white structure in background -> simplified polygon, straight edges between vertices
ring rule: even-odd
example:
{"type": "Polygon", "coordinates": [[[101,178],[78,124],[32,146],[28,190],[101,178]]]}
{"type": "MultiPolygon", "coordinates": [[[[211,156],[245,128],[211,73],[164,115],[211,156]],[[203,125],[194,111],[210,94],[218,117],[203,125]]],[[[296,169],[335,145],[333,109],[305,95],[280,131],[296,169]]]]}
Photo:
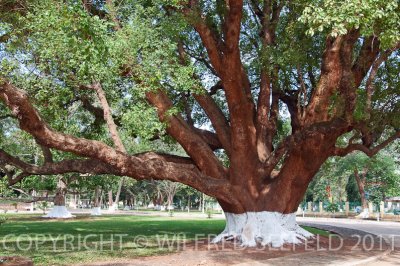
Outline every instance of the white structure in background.
{"type": "Polygon", "coordinates": [[[387,211],[398,210],[400,210],[400,196],[395,197],[387,198],[386,198],[385,202],[387,202],[387,211]]]}
{"type": "Polygon", "coordinates": [[[357,216],[357,217],[362,218],[364,219],[369,218],[370,215],[369,210],[370,209],[366,208],[358,215],[357,216]]]}
{"type": "Polygon", "coordinates": [[[77,209],[77,205],[76,202],[72,201],[69,202],[69,207],[73,209],[77,209]]]}
{"type": "Polygon", "coordinates": [[[43,216],[45,218],[53,218],[66,219],[76,217],[70,213],[66,207],[67,206],[59,206],[55,205],[50,211],[47,215],[43,216]]]}
{"type": "Polygon", "coordinates": [[[93,207],[91,211],[91,215],[94,216],[101,216],[102,214],[101,207],[93,207]]]}

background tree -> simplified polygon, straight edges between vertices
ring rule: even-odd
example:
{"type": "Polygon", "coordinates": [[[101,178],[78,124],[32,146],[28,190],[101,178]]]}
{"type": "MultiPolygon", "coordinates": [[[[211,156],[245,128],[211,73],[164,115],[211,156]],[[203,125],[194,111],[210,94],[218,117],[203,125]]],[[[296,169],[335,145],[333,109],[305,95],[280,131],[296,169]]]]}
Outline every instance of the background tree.
{"type": "Polygon", "coordinates": [[[398,193],[400,178],[398,165],[395,160],[396,154],[393,149],[396,145],[391,145],[379,154],[372,157],[371,158],[362,153],[355,153],[343,158],[336,158],[328,160],[320,170],[310,185],[307,194],[308,200],[319,201],[324,201],[329,200],[325,189],[328,185],[331,189],[334,202],[338,202],[342,201],[361,202],[362,209],[368,209],[368,201],[378,204],[389,196],[393,196],[398,193]]]}
{"type": "Polygon", "coordinates": [[[177,192],[183,188],[183,184],[178,183],[174,182],[166,181],[162,181],[158,183],[160,183],[160,186],[161,192],[165,194],[167,208],[168,210],[173,209],[174,198],[177,192]]]}

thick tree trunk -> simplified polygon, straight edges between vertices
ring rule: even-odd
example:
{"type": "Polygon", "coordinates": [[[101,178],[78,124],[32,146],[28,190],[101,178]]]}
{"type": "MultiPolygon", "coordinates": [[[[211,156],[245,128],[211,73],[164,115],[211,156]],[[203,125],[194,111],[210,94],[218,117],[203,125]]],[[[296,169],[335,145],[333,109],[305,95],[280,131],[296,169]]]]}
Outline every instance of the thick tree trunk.
{"type": "MultiPolygon", "coordinates": [[[[288,181],[278,184],[282,187],[279,189],[270,188],[265,194],[260,194],[254,197],[248,193],[247,197],[241,197],[241,201],[242,205],[238,206],[236,205],[232,206],[220,201],[219,202],[224,211],[226,218],[226,228],[221,234],[214,239],[214,242],[218,242],[224,239],[230,239],[234,238],[240,241],[243,246],[255,246],[258,242],[262,245],[270,244],[275,247],[280,246],[285,243],[291,243],[296,244],[301,240],[312,236],[313,235],[305,231],[296,224],[296,211],[299,203],[303,198],[303,193],[290,192],[289,188],[294,186],[288,181]]],[[[303,184],[302,191],[306,189],[303,184]]],[[[247,195],[242,191],[242,195],[247,195]]]]}
{"type": "MultiPolygon", "coordinates": [[[[257,171],[248,171],[247,177],[242,171],[242,183],[232,187],[230,194],[238,201],[227,202],[221,198],[218,201],[225,213],[227,222],[225,230],[218,236],[213,241],[218,242],[224,239],[234,238],[240,241],[243,246],[254,246],[258,243],[262,245],[270,244],[276,247],[280,246],[285,243],[298,243],[306,238],[312,237],[312,235],[298,226],[296,222],[296,212],[300,203],[303,199],[305,193],[310,182],[318,170],[320,166],[326,159],[329,154],[321,148],[317,148],[316,142],[320,141],[315,135],[314,138],[306,140],[306,144],[300,148],[292,150],[290,156],[286,156],[282,164],[279,174],[269,176],[257,175],[257,171]],[[254,190],[254,183],[260,182],[257,190],[254,190]]],[[[262,173],[260,169],[257,170],[262,173]]]]}
{"type": "Polygon", "coordinates": [[[213,240],[214,243],[227,239],[234,239],[239,240],[242,246],[256,246],[257,244],[266,245],[270,244],[274,247],[279,247],[285,243],[296,244],[303,240],[313,236],[296,224],[296,211],[299,204],[303,198],[304,193],[299,193],[306,190],[307,185],[303,184],[301,188],[294,188],[294,184],[287,180],[285,182],[281,181],[276,185],[272,185],[270,189],[263,194],[261,192],[258,196],[253,196],[249,193],[242,192],[232,192],[232,194],[241,193],[248,197],[240,197],[241,205],[230,205],[222,201],[219,202],[224,211],[226,219],[226,226],[224,231],[213,240]]]}
{"type": "Polygon", "coordinates": [[[225,213],[226,221],[226,226],[223,232],[212,241],[216,244],[224,239],[238,239],[241,243],[242,246],[247,246],[254,247],[259,243],[264,246],[270,244],[274,247],[279,247],[286,243],[297,244],[301,242],[301,240],[312,237],[313,235],[299,226],[296,222],[296,213],[284,214],[277,212],[272,212],[265,211],[261,212],[246,212],[241,214],[225,213]]]}

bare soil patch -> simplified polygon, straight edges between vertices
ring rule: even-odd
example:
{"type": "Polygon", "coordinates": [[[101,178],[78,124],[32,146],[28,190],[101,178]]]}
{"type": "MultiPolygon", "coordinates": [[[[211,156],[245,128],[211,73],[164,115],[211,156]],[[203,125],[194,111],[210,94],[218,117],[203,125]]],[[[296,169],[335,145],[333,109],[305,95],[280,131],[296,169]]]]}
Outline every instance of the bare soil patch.
{"type": "Polygon", "coordinates": [[[0,266],[33,266],[33,262],[29,259],[28,259],[21,257],[16,256],[14,257],[9,256],[7,257],[0,257],[0,266]]]}
{"type": "Polygon", "coordinates": [[[366,250],[359,242],[358,238],[343,238],[339,236],[328,237],[318,236],[299,245],[285,245],[280,248],[265,247],[243,248],[237,243],[229,240],[219,244],[212,244],[205,240],[204,241],[190,242],[175,248],[174,253],[165,255],[135,258],[137,259],[122,259],[105,262],[98,262],[87,264],[79,264],[87,266],[91,265],[96,266],[117,266],[140,265],[216,265],[227,265],[240,264],[249,265],[266,262],[271,259],[290,256],[303,256],[309,259],[314,256],[315,258],[322,257],[326,254],[345,254],[342,256],[347,256],[354,254],[359,257],[363,255],[366,256],[373,256],[382,250],[380,243],[374,240],[369,243],[366,239],[365,244],[366,250]]]}

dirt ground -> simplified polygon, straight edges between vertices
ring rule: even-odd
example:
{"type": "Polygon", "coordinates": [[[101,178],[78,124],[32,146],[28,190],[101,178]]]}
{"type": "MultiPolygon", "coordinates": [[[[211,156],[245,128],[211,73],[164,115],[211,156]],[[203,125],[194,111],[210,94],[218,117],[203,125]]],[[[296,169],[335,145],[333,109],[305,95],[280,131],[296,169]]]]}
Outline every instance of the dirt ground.
{"type": "Polygon", "coordinates": [[[368,253],[368,257],[379,253],[380,247],[376,245],[370,250],[366,251],[357,246],[358,239],[334,237],[330,238],[318,236],[299,245],[286,245],[280,248],[265,247],[249,248],[243,248],[234,242],[228,241],[218,244],[213,244],[197,242],[188,243],[175,253],[160,256],[142,257],[136,259],[126,260],[115,260],[108,262],[99,262],[87,264],[80,264],[80,266],[126,266],[131,265],[150,266],[155,265],[159,266],[176,265],[213,265],[217,266],[238,264],[247,265],[253,265],[261,263],[268,263],[268,260],[281,257],[301,257],[309,259],[312,257],[320,258],[327,254],[346,254],[346,257],[353,253],[358,255],[362,253],[368,253]],[[334,250],[328,252],[329,249],[334,250]]]}

